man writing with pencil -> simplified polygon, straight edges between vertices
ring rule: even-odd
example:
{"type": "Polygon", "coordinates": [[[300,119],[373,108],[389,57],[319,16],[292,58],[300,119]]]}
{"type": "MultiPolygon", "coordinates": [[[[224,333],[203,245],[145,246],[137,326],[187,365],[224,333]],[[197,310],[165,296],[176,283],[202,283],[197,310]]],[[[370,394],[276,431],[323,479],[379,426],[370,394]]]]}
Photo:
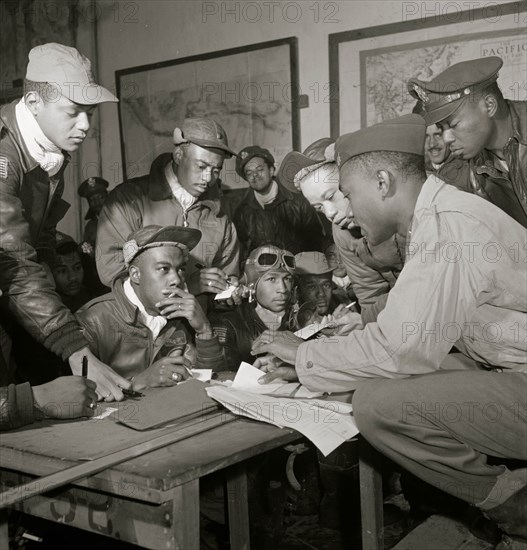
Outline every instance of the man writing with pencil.
{"type": "Polygon", "coordinates": [[[196,298],[185,289],[184,272],[190,251],[199,243],[202,234],[199,230],[185,227],[149,225],[136,231],[129,236],[123,247],[123,258],[127,269],[119,274],[114,280],[111,293],[91,301],[76,313],[92,351],[99,359],[111,365],[118,374],[132,383],[132,390],[139,390],[146,387],[169,386],[188,378],[190,369],[198,362],[201,368],[221,369],[223,360],[222,351],[207,319],[196,298]]]}
{"type": "MultiPolygon", "coordinates": [[[[0,302],[0,343],[9,345],[9,335],[14,325],[20,324],[40,343],[69,363],[74,374],[80,375],[82,356],[88,356],[90,363],[90,378],[96,383],[98,396],[108,401],[124,398],[120,388],[127,388],[129,383],[92,355],[74,317],[61,301],[54,288],[48,267],[54,263],[56,225],[70,206],[61,199],[64,189],[64,174],[72,152],[77,151],[88,134],[92,114],[99,103],[118,101],[109,91],[95,83],[90,61],[75,49],[54,42],[33,48],[30,52],[22,98],[0,109],[0,288],[4,295],[0,302]]],[[[0,371],[0,378],[3,385],[14,380],[14,373],[9,371],[10,358],[6,356],[6,367],[0,371]]]]}

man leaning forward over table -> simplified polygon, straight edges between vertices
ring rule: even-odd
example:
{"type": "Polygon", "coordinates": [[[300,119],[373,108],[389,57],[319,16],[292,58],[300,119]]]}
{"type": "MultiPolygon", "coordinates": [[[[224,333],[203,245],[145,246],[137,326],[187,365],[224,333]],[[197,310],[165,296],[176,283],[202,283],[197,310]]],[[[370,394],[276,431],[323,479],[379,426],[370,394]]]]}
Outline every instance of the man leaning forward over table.
{"type": "MultiPolygon", "coordinates": [[[[446,184],[433,175],[426,179],[422,145],[427,124],[417,115],[407,115],[339,138],[336,145],[341,186],[366,237],[374,245],[396,233],[407,238],[407,261],[377,321],[346,336],[303,343],[289,333],[263,334],[252,348],[255,354],[270,352],[296,368],[282,366],[262,378],[265,383],[277,377],[299,380],[311,390],[342,391],[358,388],[353,397],[354,414],[361,433],[381,452],[427,482],[480,508],[507,533],[509,547],[525,548],[527,541],[527,470],[487,464],[487,456],[527,460],[527,325],[527,236],[524,228],[492,203],[446,184]],[[470,370],[440,370],[453,346],[473,361],[470,370]]],[[[263,370],[272,370],[263,360],[259,360],[263,370]]]]}
{"type": "MultiPolygon", "coordinates": [[[[106,365],[93,356],[76,320],[57,294],[48,268],[54,263],[56,226],[70,205],[61,199],[64,189],[64,173],[72,152],[77,151],[88,134],[92,114],[99,103],[118,101],[109,91],[95,83],[90,61],[75,49],[56,43],[49,43],[34,47],[30,52],[24,85],[23,98],[1,108],[0,113],[0,288],[2,292],[0,326],[0,344],[8,341],[7,335],[15,322],[19,323],[40,343],[64,360],[68,360],[73,373],[80,376],[83,357],[87,357],[90,365],[89,376],[96,384],[99,397],[109,401],[123,398],[121,388],[128,388],[128,382],[117,375],[106,365]]],[[[0,378],[3,384],[12,381],[14,374],[0,368],[0,378]]]]}

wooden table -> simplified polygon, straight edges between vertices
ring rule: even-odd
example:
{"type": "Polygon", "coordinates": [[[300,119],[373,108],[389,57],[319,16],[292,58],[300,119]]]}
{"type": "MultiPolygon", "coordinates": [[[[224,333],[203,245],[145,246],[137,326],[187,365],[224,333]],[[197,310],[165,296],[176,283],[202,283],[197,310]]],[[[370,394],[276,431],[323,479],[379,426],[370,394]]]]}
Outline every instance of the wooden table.
{"type": "MultiPolygon", "coordinates": [[[[237,419],[224,425],[123,463],[58,490],[27,499],[14,508],[22,512],[149,548],[190,550],[199,548],[199,479],[205,475],[222,470],[226,476],[231,544],[233,550],[249,548],[247,489],[244,460],[300,439],[298,432],[244,419],[237,419]]],[[[65,456],[59,457],[50,452],[42,453],[33,443],[44,436],[60,438],[62,422],[42,430],[38,423],[24,429],[22,438],[19,430],[0,434],[0,482],[3,489],[29,481],[32,476],[45,476],[78,463],[65,456]],[[31,451],[22,443],[23,439],[33,442],[31,451]]],[[[7,513],[4,509],[0,517],[0,548],[8,548],[7,513]]],[[[80,421],[78,427],[83,432],[80,421]]]]}

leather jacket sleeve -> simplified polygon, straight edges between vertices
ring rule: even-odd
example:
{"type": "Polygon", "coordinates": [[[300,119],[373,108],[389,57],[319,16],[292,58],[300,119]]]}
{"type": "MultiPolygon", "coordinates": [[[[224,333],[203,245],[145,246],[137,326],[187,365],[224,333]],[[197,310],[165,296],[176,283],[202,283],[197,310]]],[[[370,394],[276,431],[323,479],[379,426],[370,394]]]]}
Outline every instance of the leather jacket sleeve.
{"type": "Polygon", "coordinates": [[[101,282],[106,286],[110,287],[115,276],[123,269],[124,261],[122,250],[122,246],[132,232],[143,226],[141,214],[133,202],[126,204],[121,195],[120,186],[111,192],[106,201],[98,218],[97,227],[96,252],[95,253],[97,269],[101,282]]]}
{"type": "Polygon", "coordinates": [[[35,417],[33,403],[33,395],[29,382],[17,385],[12,384],[8,386],[0,388],[0,431],[14,429],[31,423],[35,421],[35,417]]]}
{"type": "Polygon", "coordinates": [[[37,262],[37,254],[32,242],[29,225],[24,215],[24,207],[19,195],[24,179],[24,174],[18,158],[10,153],[9,147],[2,142],[0,161],[4,164],[0,174],[0,286],[4,294],[3,300],[4,304],[30,334],[51,351],[66,360],[73,353],[87,344],[74,317],[62,302],[47,277],[43,267],[37,262]]]}

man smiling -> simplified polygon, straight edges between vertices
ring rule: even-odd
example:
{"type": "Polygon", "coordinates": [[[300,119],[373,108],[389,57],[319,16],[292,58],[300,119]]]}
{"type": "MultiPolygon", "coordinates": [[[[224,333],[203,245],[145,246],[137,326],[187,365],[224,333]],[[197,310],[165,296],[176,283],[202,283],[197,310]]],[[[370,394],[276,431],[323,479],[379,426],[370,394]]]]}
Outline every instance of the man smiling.
{"type": "Polygon", "coordinates": [[[136,178],[117,187],[109,195],[99,217],[97,231],[97,268],[102,282],[109,286],[112,280],[124,267],[122,247],[129,234],[147,225],[177,225],[199,229],[202,234],[201,240],[193,250],[188,264],[186,281],[192,294],[219,293],[226,289],[228,276],[237,275],[239,255],[236,229],[220,209],[220,204],[212,189],[217,180],[225,159],[235,154],[229,147],[225,130],[211,118],[186,118],[182,125],[174,130],[173,139],[175,147],[172,153],[162,154],[153,161],[149,175],[136,178]]]}
{"type": "Polygon", "coordinates": [[[293,193],[284,187],[275,177],[275,161],[270,150],[255,145],[246,147],[239,153],[236,164],[236,172],[249,183],[249,188],[237,208],[233,219],[243,250],[243,260],[253,249],[266,244],[272,244],[296,253],[307,250],[322,250],[323,230],[314,210],[302,195],[293,193]]]}
{"type": "Polygon", "coordinates": [[[89,60],[73,48],[54,43],[34,47],[30,52],[22,99],[2,107],[0,114],[0,239],[1,257],[0,282],[3,293],[2,304],[6,312],[1,324],[18,323],[48,349],[69,362],[74,374],[80,374],[82,357],[87,356],[90,362],[90,377],[96,382],[99,396],[109,399],[122,399],[121,387],[127,388],[128,383],[92,355],[75,319],[55,292],[42,264],[52,265],[54,260],[56,226],[69,206],[61,198],[64,188],[64,172],[70,158],[68,153],[76,151],[86,137],[90,127],[90,119],[97,103],[118,101],[109,91],[95,83],[89,60]]]}

